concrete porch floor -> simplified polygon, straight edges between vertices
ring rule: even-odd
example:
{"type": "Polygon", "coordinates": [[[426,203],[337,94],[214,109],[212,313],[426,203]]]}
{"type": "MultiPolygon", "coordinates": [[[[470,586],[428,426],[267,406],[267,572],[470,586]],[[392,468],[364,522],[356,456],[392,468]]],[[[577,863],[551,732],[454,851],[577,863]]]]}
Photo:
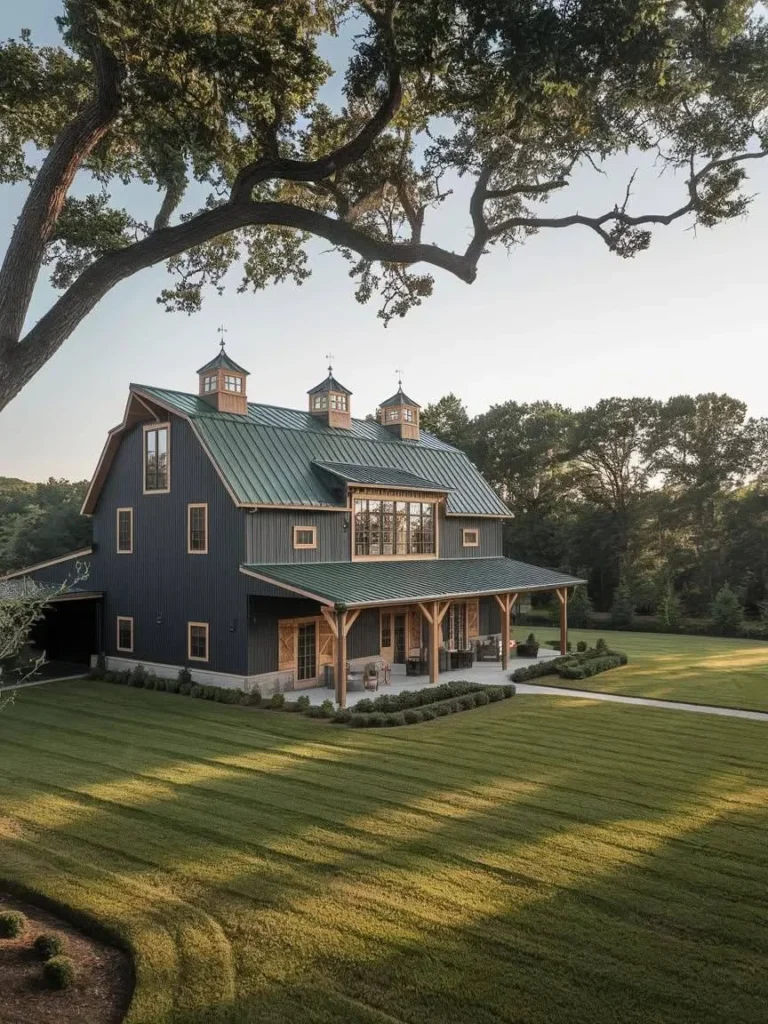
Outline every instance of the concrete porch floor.
{"type": "MultiPolygon", "coordinates": [[[[559,656],[557,651],[541,648],[538,659],[511,656],[509,668],[506,672],[502,670],[501,662],[487,661],[477,662],[470,668],[441,672],[438,682],[466,681],[483,685],[501,685],[510,681],[509,674],[516,669],[533,664],[539,660],[559,656]]],[[[361,699],[370,698],[374,699],[381,695],[426,689],[430,684],[428,675],[418,676],[405,676],[405,665],[393,665],[390,681],[387,685],[380,685],[378,690],[347,690],[347,707],[351,708],[361,699]]],[[[294,700],[300,696],[308,696],[312,705],[319,705],[329,699],[335,702],[334,690],[323,687],[315,687],[285,692],[286,700],[294,700]]]]}

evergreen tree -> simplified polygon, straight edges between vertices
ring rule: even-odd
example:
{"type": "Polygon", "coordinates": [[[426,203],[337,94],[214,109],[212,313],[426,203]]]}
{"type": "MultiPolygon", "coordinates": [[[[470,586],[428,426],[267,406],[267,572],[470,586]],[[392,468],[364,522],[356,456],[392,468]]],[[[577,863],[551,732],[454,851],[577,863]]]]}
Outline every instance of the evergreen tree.
{"type": "Polygon", "coordinates": [[[712,618],[714,627],[720,632],[726,635],[737,633],[743,626],[743,607],[737,595],[729,585],[725,584],[718,592],[712,604],[712,618]]]}

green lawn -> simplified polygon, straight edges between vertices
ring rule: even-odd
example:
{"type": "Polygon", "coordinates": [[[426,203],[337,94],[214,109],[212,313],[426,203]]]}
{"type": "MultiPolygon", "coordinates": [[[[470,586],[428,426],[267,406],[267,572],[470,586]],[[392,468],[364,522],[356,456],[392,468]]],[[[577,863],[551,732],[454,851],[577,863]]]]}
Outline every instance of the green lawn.
{"type": "MultiPolygon", "coordinates": [[[[632,632],[570,630],[569,637],[574,645],[582,639],[593,645],[600,635],[611,646],[626,652],[630,660],[629,665],[589,679],[570,681],[554,677],[545,677],[535,682],[579,689],[763,711],[768,711],[768,642],[632,632]]],[[[541,643],[559,638],[559,630],[535,627],[533,631],[541,643]]],[[[532,627],[518,627],[512,632],[516,639],[525,639],[532,627]]]]}
{"type": "Polygon", "coordinates": [[[349,730],[287,714],[252,711],[98,683],[75,682],[24,690],[0,716],[0,874],[93,917],[121,934],[134,951],[138,980],[130,1024],[243,1024],[247,1022],[385,1024],[579,1024],[715,1024],[764,1023],[768,994],[768,732],[762,723],[545,696],[521,697],[427,724],[394,730],[349,730]]]}

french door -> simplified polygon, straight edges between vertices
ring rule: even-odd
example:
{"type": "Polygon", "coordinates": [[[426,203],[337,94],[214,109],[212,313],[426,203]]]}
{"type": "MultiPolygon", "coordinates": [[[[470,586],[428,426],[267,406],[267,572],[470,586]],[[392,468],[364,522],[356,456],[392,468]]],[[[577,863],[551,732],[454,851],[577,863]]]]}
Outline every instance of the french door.
{"type": "Polygon", "coordinates": [[[317,630],[315,622],[308,622],[298,625],[297,646],[297,680],[307,680],[317,678],[317,630]]]}

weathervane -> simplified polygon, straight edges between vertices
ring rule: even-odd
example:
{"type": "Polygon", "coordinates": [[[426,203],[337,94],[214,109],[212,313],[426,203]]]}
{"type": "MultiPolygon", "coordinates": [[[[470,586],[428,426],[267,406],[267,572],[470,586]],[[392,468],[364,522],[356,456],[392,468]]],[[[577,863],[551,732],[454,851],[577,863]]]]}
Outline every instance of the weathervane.
{"type": "Polygon", "coordinates": [[[334,353],[328,353],[325,357],[328,361],[328,369],[329,377],[332,376],[332,362],[334,358],[334,353]]]}
{"type": "Polygon", "coordinates": [[[393,371],[397,374],[398,378],[398,386],[400,391],[402,391],[402,379],[403,369],[398,368],[393,371]]]}
{"type": "Polygon", "coordinates": [[[220,348],[223,354],[225,345],[225,341],[224,336],[227,332],[227,330],[222,323],[217,330],[217,331],[221,336],[220,344],[220,348]]]}

